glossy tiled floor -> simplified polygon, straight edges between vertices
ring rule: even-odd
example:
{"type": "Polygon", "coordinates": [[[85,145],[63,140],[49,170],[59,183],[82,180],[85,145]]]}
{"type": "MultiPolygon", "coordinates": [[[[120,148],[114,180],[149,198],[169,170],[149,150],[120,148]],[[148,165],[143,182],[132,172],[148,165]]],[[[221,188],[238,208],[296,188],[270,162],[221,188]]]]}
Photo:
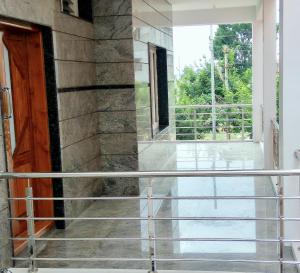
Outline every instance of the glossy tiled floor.
{"type": "MultiPolygon", "coordinates": [[[[262,156],[259,145],[251,143],[209,143],[205,144],[197,143],[158,143],[150,145],[143,143],[142,152],[142,170],[164,169],[169,170],[224,169],[257,169],[262,168],[262,156]],[[153,162],[153,156],[156,152],[163,155],[153,162]],[[167,160],[162,156],[167,153],[167,160]]],[[[194,178],[158,179],[154,181],[154,195],[159,196],[252,196],[256,195],[273,196],[274,192],[271,182],[269,178],[261,178],[247,177],[245,178],[194,178]]],[[[174,221],[165,220],[156,222],[155,228],[157,237],[172,238],[237,238],[260,239],[278,239],[277,224],[269,221],[174,221]]],[[[156,245],[158,258],[185,259],[221,259],[274,260],[278,259],[278,243],[226,242],[158,241],[156,245]]],[[[156,217],[182,217],[186,216],[205,217],[275,217],[277,212],[277,205],[275,200],[161,200],[154,203],[156,217]]],[[[39,257],[75,257],[148,258],[148,241],[109,241],[69,242],[54,241],[46,243],[39,243],[39,257]]],[[[147,237],[147,221],[78,221],[71,222],[66,230],[56,230],[47,236],[56,238],[67,237],[100,237],[104,238],[147,237]]],[[[190,262],[168,261],[158,263],[158,269],[171,270],[225,271],[246,272],[279,272],[279,266],[274,264],[219,262],[190,262]]],[[[147,205],[145,201],[134,201],[96,201],[80,216],[89,217],[111,216],[118,217],[147,217],[147,205]]],[[[102,268],[143,269],[149,268],[149,262],[115,262],[111,261],[99,262],[48,262],[39,262],[39,266],[44,267],[102,268]]],[[[145,194],[147,181],[141,179],[141,195],[145,194]]],[[[285,251],[286,259],[292,260],[290,251],[287,247],[285,251]]],[[[286,266],[286,272],[292,272],[296,269],[291,266],[286,266]]]]}

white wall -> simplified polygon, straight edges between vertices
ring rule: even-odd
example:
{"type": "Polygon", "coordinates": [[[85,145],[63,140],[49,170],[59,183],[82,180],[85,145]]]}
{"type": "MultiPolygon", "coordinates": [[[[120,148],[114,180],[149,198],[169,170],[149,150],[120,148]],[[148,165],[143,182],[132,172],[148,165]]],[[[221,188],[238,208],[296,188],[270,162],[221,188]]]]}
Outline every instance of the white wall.
{"type": "MultiPolygon", "coordinates": [[[[299,0],[281,0],[281,20],[280,27],[281,31],[280,44],[281,49],[280,64],[280,75],[281,79],[280,94],[280,156],[281,154],[280,163],[282,169],[291,169],[300,168],[300,162],[295,158],[294,153],[296,149],[300,148],[300,129],[299,125],[300,111],[299,103],[300,101],[300,54],[299,50],[300,46],[299,18],[300,10],[300,5],[299,0]]],[[[284,187],[284,193],[289,196],[299,195],[299,177],[287,178],[283,179],[284,187]]],[[[300,222],[291,222],[285,224],[285,234],[288,239],[300,239],[300,222]]],[[[300,217],[300,205],[299,201],[285,201],[285,217],[300,217]]]]}
{"type": "Polygon", "coordinates": [[[264,119],[263,123],[264,129],[264,145],[265,169],[273,169],[273,152],[272,129],[272,120],[276,119],[276,72],[277,68],[276,53],[276,0],[264,0],[263,15],[264,13],[263,33],[264,37],[263,56],[263,88],[264,92],[263,97],[264,114],[263,112],[264,119]]]}
{"type": "Polygon", "coordinates": [[[262,119],[262,110],[261,106],[263,105],[263,23],[262,19],[257,19],[253,24],[253,59],[252,63],[253,67],[253,138],[254,142],[258,142],[262,141],[262,133],[263,135],[262,128],[263,124],[262,119]]]}

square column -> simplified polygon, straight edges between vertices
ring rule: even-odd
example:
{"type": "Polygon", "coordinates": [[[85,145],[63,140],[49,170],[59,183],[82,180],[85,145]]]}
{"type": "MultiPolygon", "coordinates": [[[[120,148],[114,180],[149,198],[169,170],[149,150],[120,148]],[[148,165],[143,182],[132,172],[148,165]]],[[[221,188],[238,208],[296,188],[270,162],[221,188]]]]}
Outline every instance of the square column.
{"type": "Polygon", "coordinates": [[[277,69],[276,52],[276,0],[264,0],[263,13],[264,17],[263,22],[263,33],[264,37],[263,56],[263,90],[264,88],[263,97],[263,114],[264,122],[263,120],[264,148],[264,167],[267,169],[273,169],[273,153],[272,120],[276,119],[276,73],[277,69]]]}
{"type": "MultiPolygon", "coordinates": [[[[299,50],[300,46],[300,35],[298,27],[299,25],[300,4],[299,0],[280,0],[281,4],[280,41],[280,126],[280,167],[283,169],[296,169],[300,168],[300,162],[295,156],[295,151],[300,148],[300,128],[299,124],[300,114],[300,66],[300,54],[299,50]]],[[[283,179],[284,187],[284,194],[288,196],[295,196],[299,195],[299,177],[287,177],[283,179]]],[[[293,201],[285,201],[285,207],[284,209],[285,217],[300,217],[300,203],[298,199],[293,201]]],[[[285,237],[289,239],[300,239],[300,223],[298,222],[286,222],[285,227],[285,237]]],[[[298,247],[300,244],[292,243],[295,256],[299,257],[299,252],[298,247]]]]}

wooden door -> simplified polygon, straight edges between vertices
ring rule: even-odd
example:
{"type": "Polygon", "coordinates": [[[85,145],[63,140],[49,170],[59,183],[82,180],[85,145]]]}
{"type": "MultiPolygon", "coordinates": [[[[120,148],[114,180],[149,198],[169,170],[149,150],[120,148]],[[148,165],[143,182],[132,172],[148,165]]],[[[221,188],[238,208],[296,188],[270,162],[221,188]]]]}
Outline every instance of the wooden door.
{"type": "MultiPolygon", "coordinates": [[[[8,100],[12,99],[13,113],[7,113],[9,116],[14,115],[14,130],[5,131],[10,138],[10,152],[12,168],[13,172],[30,172],[34,170],[34,145],[32,125],[31,110],[30,90],[28,70],[28,57],[27,50],[24,50],[24,40],[26,40],[26,34],[5,34],[3,39],[9,54],[9,63],[10,71],[6,71],[6,73],[10,73],[11,83],[12,97],[8,100]],[[14,146],[12,144],[12,136],[15,140],[14,146]]],[[[25,179],[19,179],[10,181],[10,192],[13,197],[22,197],[26,196],[25,189],[30,182],[25,179]]],[[[12,211],[14,217],[19,217],[26,216],[26,202],[17,200],[12,203],[12,211]]],[[[16,221],[13,226],[13,234],[18,235],[24,231],[26,223],[16,221]]]]}
{"type": "MultiPolygon", "coordinates": [[[[2,71],[1,84],[7,88],[3,95],[4,129],[8,167],[9,171],[18,172],[51,172],[49,131],[44,69],[42,39],[41,33],[37,31],[21,31],[13,29],[4,31],[0,47],[2,63],[1,67],[2,71]]],[[[34,197],[52,197],[52,181],[48,179],[32,180],[22,179],[11,180],[9,184],[11,197],[26,197],[26,187],[33,186],[34,197]]],[[[34,203],[35,217],[53,217],[53,204],[49,201],[37,201],[34,203]]],[[[22,200],[12,201],[11,208],[12,217],[19,217],[26,216],[26,203],[22,200]]],[[[13,236],[22,236],[27,233],[27,226],[25,221],[14,221],[12,225],[13,236]]],[[[35,222],[36,234],[54,224],[50,221],[35,222]]]]}

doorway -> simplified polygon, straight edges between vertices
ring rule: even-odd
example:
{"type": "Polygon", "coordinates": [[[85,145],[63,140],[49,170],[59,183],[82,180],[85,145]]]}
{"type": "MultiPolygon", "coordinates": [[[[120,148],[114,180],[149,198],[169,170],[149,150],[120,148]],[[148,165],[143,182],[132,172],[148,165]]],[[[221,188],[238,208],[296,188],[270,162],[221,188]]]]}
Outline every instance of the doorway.
{"type": "MultiPolygon", "coordinates": [[[[51,160],[49,131],[46,88],[44,57],[42,37],[42,33],[38,28],[31,26],[0,22],[0,79],[2,98],[2,114],[6,155],[7,161],[7,170],[10,172],[51,172],[51,160]]],[[[38,198],[53,197],[52,183],[52,179],[15,179],[9,181],[9,189],[10,197],[15,198],[24,198],[26,195],[26,187],[31,186],[33,190],[34,197],[38,198]]],[[[36,200],[34,204],[35,217],[53,217],[54,213],[53,202],[44,200],[36,200]]],[[[11,217],[24,217],[26,214],[26,204],[25,200],[13,200],[11,203],[11,217]]],[[[12,221],[12,233],[13,237],[27,237],[27,226],[26,221],[12,221]]],[[[36,236],[40,236],[53,226],[53,221],[35,221],[35,230],[36,236]]],[[[21,252],[26,245],[26,242],[20,241],[14,241],[14,253],[17,254],[21,252]]]]}

